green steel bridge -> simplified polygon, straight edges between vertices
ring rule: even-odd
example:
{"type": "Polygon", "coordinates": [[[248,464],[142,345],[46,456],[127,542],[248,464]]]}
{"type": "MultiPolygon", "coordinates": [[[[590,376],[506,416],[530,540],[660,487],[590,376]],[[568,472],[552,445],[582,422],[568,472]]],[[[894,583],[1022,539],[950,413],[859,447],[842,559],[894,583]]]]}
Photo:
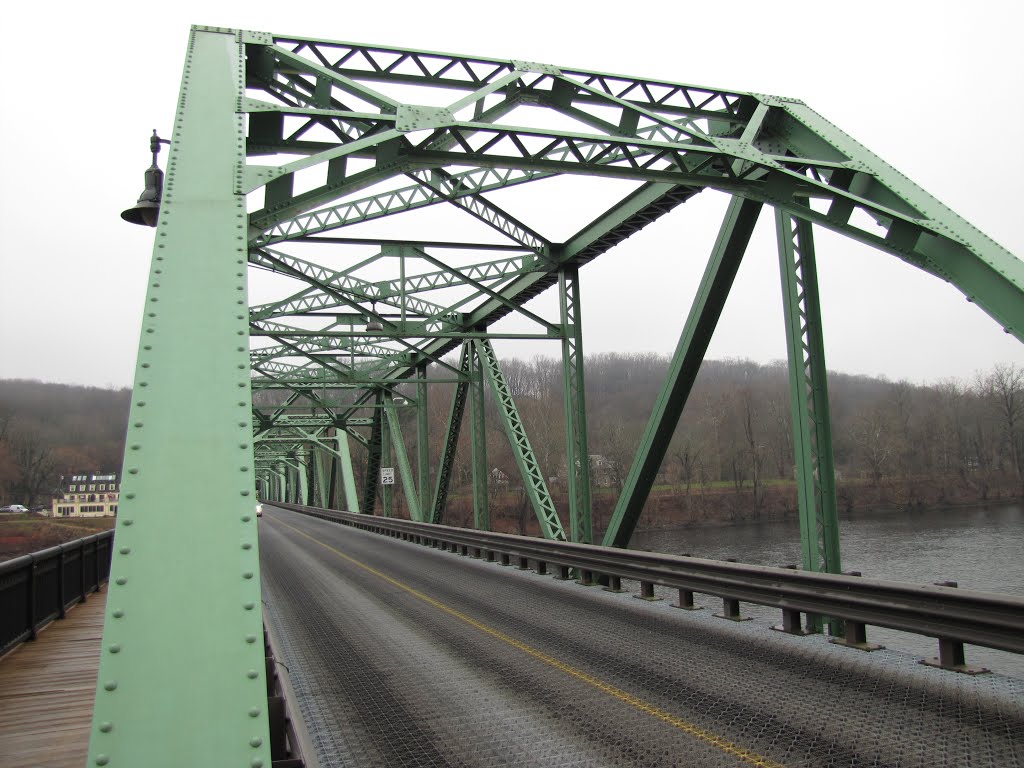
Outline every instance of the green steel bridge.
{"type": "MultiPolygon", "coordinates": [[[[840,574],[841,564],[814,234],[821,227],[885,252],[953,285],[1011,335],[1024,334],[1024,263],[799,100],[542,64],[197,26],[190,33],[175,121],[167,143],[154,136],[146,192],[124,218],[156,229],[131,410],[89,764],[117,766],[271,766],[267,730],[257,498],[391,517],[399,487],[412,522],[443,524],[461,435],[471,445],[474,527],[490,530],[484,400],[494,400],[543,538],[626,548],[654,481],[760,215],[774,216],[787,338],[803,571],[840,574]],[[708,188],[726,193],[730,200],[663,384],[604,537],[596,541],[592,518],[579,269],[708,188]],[[568,510],[558,510],[494,350],[494,339],[553,340],[562,350],[568,510]],[[529,184],[541,200],[560,177],[578,175],[622,193],[588,214],[588,224],[562,242],[547,238],[528,217],[506,211],[507,190],[529,184]],[[256,304],[248,298],[252,270],[261,270],[278,295],[256,304]],[[529,309],[526,302],[551,288],[558,296],[557,317],[529,309]],[[429,434],[430,407],[449,413],[442,434],[429,434]],[[162,142],[169,144],[165,176],[156,165],[162,142]],[[507,316],[526,332],[494,329],[507,316]]],[[[273,512],[270,524],[283,536],[284,513],[273,512]]]]}

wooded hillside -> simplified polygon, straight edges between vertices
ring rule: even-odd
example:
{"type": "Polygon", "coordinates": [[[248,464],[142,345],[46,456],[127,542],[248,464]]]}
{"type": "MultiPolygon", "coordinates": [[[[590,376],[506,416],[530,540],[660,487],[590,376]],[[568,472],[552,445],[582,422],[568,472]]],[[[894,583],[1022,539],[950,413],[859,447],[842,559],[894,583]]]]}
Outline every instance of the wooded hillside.
{"type": "MultiPolygon", "coordinates": [[[[927,386],[833,373],[829,375],[836,466],[840,479],[840,504],[846,508],[876,504],[963,503],[1021,495],[1024,464],[1024,369],[1011,365],[998,365],[968,381],[947,381],[927,386]]],[[[784,511],[795,506],[788,373],[784,363],[762,365],[740,359],[704,363],[664,464],[656,491],[670,496],[658,506],[657,525],[722,516],[757,517],[762,510],[784,511]]],[[[131,391],[68,386],[21,380],[0,380],[0,503],[44,504],[62,476],[70,471],[120,469],[131,391]]],[[[656,355],[606,354],[587,359],[586,383],[597,516],[613,505],[667,370],[668,358],[656,355]]],[[[557,497],[564,478],[564,423],[560,361],[537,356],[530,360],[507,358],[501,363],[542,469],[557,497]]],[[[516,465],[492,401],[488,421],[488,463],[496,480],[491,489],[501,517],[501,498],[521,512],[516,465]]],[[[452,385],[437,384],[430,391],[432,467],[436,469],[450,404],[452,385]]],[[[468,433],[463,429],[452,499],[471,487],[468,433]]],[[[415,416],[409,408],[403,415],[404,435],[412,451],[415,439],[415,416]]],[[[356,450],[357,474],[364,460],[356,450]]]]}

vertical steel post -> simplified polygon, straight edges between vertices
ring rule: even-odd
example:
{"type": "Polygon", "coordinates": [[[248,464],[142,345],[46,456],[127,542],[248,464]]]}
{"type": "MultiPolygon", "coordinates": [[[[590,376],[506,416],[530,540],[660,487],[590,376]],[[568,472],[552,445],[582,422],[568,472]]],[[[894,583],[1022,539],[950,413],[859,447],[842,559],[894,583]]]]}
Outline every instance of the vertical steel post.
{"type": "MultiPolygon", "coordinates": [[[[391,397],[390,391],[382,390],[378,402],[377,419],[382,423],[380,461],[380,468],[393,466],[392,455],[392,433],[388,416],[385,410],[385,404],[391,397]],[[388,422],[386,429],[384,422],[388,422]]],[[[389,518],[394,516],[394,485],[381,483],[381,473],[378,469],[374,482],[381,484],[382,515],[389,518]]]]}
{"type": "Polygon", "coordinates": [[[400,425],[398,413],[394,403],[394,395],[389,389],[384,395],[385,414],[387,419],[391,441],[390,442],[398,467],[404,493],[408,506],[410,519],[417,522],[423,521],[417,490],[400,425]]]}
{"type": "Polygon", "coordinates": [[[474,527],[478,530],[490,530],[490,513],[489,509],[485,406],[483,382],[483,367],[477,350],[469,342],[471,363],[471,446],[474,511],[474,527]]]}
{"type": "Polygon", "coordinates": [[[455,386],[441,459],[439,463],[435,489],[429,522],[438,524],[443,522],[459,439],[472,373],[473,350],[471,342],[465,342],[462,347],[459,366],[460,378],[455,386]]]}
{"type": "Polygon", "coordinates": [[[761,209],[761,203],[734,197],[731,201],[669,367],[665,382],[656,402],[603,541],[604,546],[627,547],[671,440],[725,303],[761,209]]]}
{"type": "Polygon", "coordinates": [[[240,113],[245,78],[242,33],[193,26],[181,86],[147,292],[124,461],[125,468],[87,765],[167,767],[183,766],[271,765],[270,756],[254,482],[248,337],[246,200],[241,188],[245,159],[245,119],[240,113]]]}
{"type": "Polygon", "coordinates": [[[345,509],[352,512],[359,513],[360,509],[359,497],[357,493],[348,432],[342,428],[337,434],[337,445],[340,456],[340,467],[345,499],[345,509]]]}
{"type": "Polygon", "coordinates": [[[426,519],[430,505],[430,456],[427,364],[422,364],[417,369],[417,391],[416,396],[417,410],[417,445],[419,505],[423,519],[426,519]]]}
{"type": "Polygon", "coordinates": [[[578,269],[566,267],[559,272],[560,317],[562,328],[562,358],[568,482],[571,541],[593,543],[591,492],[585,392],[583,345],[578,269]]]}
{"type": "Polygon", "coordinates": [[[380,391],[377,391],[375,399],[375,407],[373,412],[370,438],[367,445],[367,461],[362,500],[362,513],[374,516],[377,498],[379,479],[379,472],[381,465],[381,452],[383,432],[382,427],[383,412],[380,406],[382,399],[380,391]]]}
{"type": "Polygon", "coordinates": [[[811,224],[782,210],[776,210],[776,219],[790,377],[791,401],[803,562],[805,570],[838,573],[841,569],[834,470],[829,406],[815,257],[811,224]]]}

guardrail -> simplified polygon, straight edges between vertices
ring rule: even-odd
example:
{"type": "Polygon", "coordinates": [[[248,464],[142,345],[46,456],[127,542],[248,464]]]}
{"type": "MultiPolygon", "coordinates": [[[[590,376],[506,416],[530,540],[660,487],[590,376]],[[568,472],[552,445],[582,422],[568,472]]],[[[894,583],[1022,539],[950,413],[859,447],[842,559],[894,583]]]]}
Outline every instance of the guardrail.
{"type": "Polygon", "coordinates": [[[606,589],[620,590],[623,578],[640,582],[640,598],[655,599],[654,584],[679,590],[678,608],[694,609],[694,593],[716,596],[723,600],[722,618],[740,620],[741,601],[781,609],[781,631],[802,635],[801,614],[832,617],[845,621],[845,636],[832,638],[832,642],[864,650],[878,649],[866,641],[866,625],[879,626],[938,638],[939,657],[922,663],[962,672],[982,672],[965,664],[963,644],[967,643],[1024,654],[1024,599],[1007,595],[972,591],[937,585],[922,586],[843,575],[836,575],[597,546],[458,528],[273,502],[273,505],[327,520],[491,560],[500,557],[504,565],[517,557],[519,568],[528,568],[531,560],[539,574],[553,567],[560,578],[569,578],[574,568],[581,584],[606,583],[606,589]]]}
{"type": "Polygon", "coordinates": [[[78,602],[86,602],[88,594],[97,591],[102,583],[108,579],[111,559],[113,531],[106,531],[0,563],[0,656],[21,642],[35,639],[39,630],[54,619],[65,617],[66,610],[78,602]]]}

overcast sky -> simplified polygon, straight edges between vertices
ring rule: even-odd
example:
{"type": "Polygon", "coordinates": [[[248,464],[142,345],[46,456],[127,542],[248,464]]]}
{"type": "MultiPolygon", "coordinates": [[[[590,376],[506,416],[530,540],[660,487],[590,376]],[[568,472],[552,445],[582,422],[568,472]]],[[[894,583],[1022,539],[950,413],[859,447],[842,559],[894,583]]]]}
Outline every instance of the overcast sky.
{"type": "MultiPolygon", "coordinates": [[[[1010,2],[810,2],[634,5],[566,4],[528,0],[511,3],[231,3],[210,0],[149,4],[18,4],[7,12],[0,220],[5,237],[0,256],[0,377],[126,387],[132,379],[153,230],[124,223],[118,216],[141,192],[151,130],[170,135],[189,26],[194,23],[534,61],[800,98],[1020,257],[1024,255],[1021,202],[1024,59],[1020,42],[1021,10],[1010,2]]],[[[952,288],[884,254],[819,230],[817,240],[828,366],[835,370],[929,383],[948,376],[966,379],[1000,361],[1024,365],[1024,346],[952,288]]],[[[706,192],[675,215],[586,267],[581,276],[586,351],[672,351],[716,231],[725,197],[706,192]]],[[[771,212],[765,212],[708,357],[744,357],[764,362],[786,356],[771,212]]],[[[557,348],[505,346],[504,354],[557,354],[557,348]]]]}

